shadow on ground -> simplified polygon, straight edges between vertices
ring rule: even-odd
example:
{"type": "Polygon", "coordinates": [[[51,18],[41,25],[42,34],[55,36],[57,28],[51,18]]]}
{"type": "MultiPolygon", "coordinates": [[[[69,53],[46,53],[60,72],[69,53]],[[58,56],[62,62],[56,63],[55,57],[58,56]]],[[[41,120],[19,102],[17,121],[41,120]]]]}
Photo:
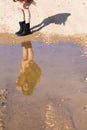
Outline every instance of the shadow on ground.
{"type": "Polygon", "coordinates": [[[61,24],[65,25],[66,22],[68,17],[72,14],[69,13],[59,13],[61,14],[57,14],[44,19],[41,23],[31,28],[32,32],[35,32],[40,30],[44,27],[47,26],[52,23],[61,25],[61,24]]]}

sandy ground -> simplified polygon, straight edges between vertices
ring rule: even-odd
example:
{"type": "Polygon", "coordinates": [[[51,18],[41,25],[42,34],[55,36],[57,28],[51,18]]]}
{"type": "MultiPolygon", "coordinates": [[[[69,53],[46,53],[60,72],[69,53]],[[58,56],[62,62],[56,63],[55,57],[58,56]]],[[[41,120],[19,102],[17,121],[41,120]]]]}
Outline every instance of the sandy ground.
{"type": "Polygon", "coordinates": [[[19,28],[18,23],[20,21],[20,17],[18,15],[16,7],[14,2],[13,1],[5,0],[6,1],[1,1],[0,6],[0,43],[12,43],[30,40],[41,40],[46,39],[47,42],[55,42],[55,37],[54,37],[56,34],[56,39],[58,40],[62,38],[63,38],[67,39],[67,37],[72,38],[70,37],[74,37],[74,39],[79,38],[81,39],[77,41],[82,41],[82,42],[87,40],[86,35],[87,37],[87,18],[85,14],[86,14],[87,8],[87,1],[85,0],[81,1],[81,0],[74,1],[76,0],[66,0],[68,1],[62,0],[61,1],[55,0],[50,0],[50,2],[46,0],[41,0],[43,1],[37,0],[36,3],[37,3],[36,6],[32,5],[31,6],[30,8],[31,12],[31,29],[33,33],[31,36],[27,36],[22,38],[17,37],[14,35],[16,31],[18,31],[19,28]],[[43,37],[44,35],[44,39],[43,37]]]}

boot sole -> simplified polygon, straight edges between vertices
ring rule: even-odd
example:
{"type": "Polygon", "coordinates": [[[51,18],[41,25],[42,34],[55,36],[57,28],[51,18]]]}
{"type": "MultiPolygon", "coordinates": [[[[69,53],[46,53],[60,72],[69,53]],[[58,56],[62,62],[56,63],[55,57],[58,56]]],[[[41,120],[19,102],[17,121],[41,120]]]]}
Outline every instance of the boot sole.
{"type": "Polygon", "coordinates": [[[32,34],[32,32],[28,32],[30,33],[20,34],[15,34],[18,36],[24,36],[32,34]]]}

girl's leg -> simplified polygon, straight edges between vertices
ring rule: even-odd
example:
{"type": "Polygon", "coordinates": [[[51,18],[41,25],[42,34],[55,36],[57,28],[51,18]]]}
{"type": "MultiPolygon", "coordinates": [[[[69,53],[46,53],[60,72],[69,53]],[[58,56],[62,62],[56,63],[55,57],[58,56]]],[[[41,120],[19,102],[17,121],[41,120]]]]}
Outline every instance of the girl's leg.
{"type": "Polygon", "coordinates": [[[28,9],[24,9],[25,19],[25,23],[30,23],[30,16],[31,18],[30,10],[28,9]]]}
{"type": "Polygon", "coordinates": [[[24,10],[24,14],[25,18],[24,16],[25,20],[24,29],[22,33],[21,32],[20,36],[24,36],[30,34],[31,34],[30,27],[30,10],[27,8],[26,10],[24,7],[23,12],[24,10]]]}
{"type": "Polygon", "coordinates": [[[19,1],[17,1],[16,4],[18,12],[18,14],[20,21],[24,21],[25,20],[25,16],[24,12],[23,3],[19,1]]]}
{"type": "Polygon", "coordinates": [[[18,13],[20,20],[21,21],[25,21],[25,15],[24,10],[23,10],[19,8],[18,9],[18,13]]]}
{"type": "Polygon", "coordinates": [[[19,27],[20,27],[18,32],[16,32],[16,35],[20,36],[24,29],[25,19],[25,15],[23,10],[22,9],[18,9],[18,13],[20,21],[19,22],[19,27]]]}
{"type": "Polygon", "coordinates": [[[20,35],[23,31],[24,26],[25,22],[25,15],[22,7],[22,3],[19,1],[16,2],[17,10],[18,11],[17,14],[20,20],[19,23],[19,30],[20,31],[16,32],[16,35],[20,36],[20,35]]]}
{"type": "Polygon", "coordinates": [[[16,34],[19,36],[23,36],[26,35],[31,34],[30,27],[30,15],[29,4],[21,2],[18,2],[18,7],[20,18],[20,23],[19,21],[20,29],[16,34]]]}

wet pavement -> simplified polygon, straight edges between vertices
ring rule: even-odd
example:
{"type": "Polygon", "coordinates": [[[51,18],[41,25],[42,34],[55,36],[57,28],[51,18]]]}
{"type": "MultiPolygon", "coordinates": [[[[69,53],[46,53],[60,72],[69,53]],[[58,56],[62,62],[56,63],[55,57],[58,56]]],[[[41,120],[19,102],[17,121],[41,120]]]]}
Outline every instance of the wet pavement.
{"type": "Polygon", "coordinates": [[[52,44],[46,44],[40,41],[36,42],[28,42],[20,44],[10,45],[0,45],[0,88],[1,90],[5,89],[8,93],[6,100],[6,106],[3,117],[3,122],[4,126],[0,130],[57,130],[87,130],[87,100],[86,102],[87,96],[87,59],[84,55],[84,51],[79,44],[69,43],[64,42],[52,44]]]}

